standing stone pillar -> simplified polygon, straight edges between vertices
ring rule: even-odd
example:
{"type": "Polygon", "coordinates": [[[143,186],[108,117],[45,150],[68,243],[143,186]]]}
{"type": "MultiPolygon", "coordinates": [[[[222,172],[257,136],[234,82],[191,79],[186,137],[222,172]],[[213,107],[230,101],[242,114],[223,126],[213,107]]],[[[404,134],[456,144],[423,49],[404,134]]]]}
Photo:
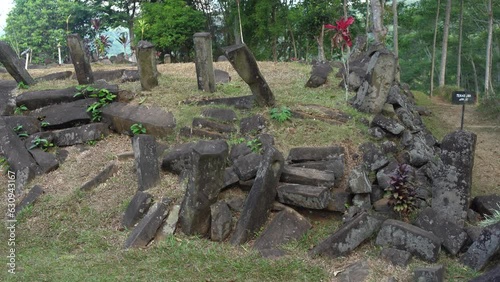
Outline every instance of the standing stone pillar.
{"type": "Polygon", "coordinates": [[[86,54],[82,39],[78,34],[72,34],[67,36],[67,43],[70,52],[70,56],[74,66],[77,80],[80,85],[91,84],[94,82],[93,72],[91,68],[90,61],[86,54]]]}
{"type": "Polygon", "coordinates": [[[205,235],[210,229],[211,210],[210,206],[216,202],[218,195],[224,184],[224,175],[226,159],[228,155],[228,146],[226,142],[222,140],[214,141],[200,141],[194,146],[191,157],[191,169],[188,173],[187,180],[187,189],[181,207],[179,218],[182,230],[186,235],[195,235],[193,234],[205,235]]]}
{"type": "Polygon", "coordinates": [[[224,48],[225,55],[240,76],[249,86],[258,105],[262,107],[275,105],[275,99],[273,94],[266,81],[260,71],[254,56],[245,44],[238,44],[240,45],[235,45],[224,48]]]}
{"type": "Polygon", "coordinates": [[[154,46],[152,43],[145,41],[141,40],[137,45],[137,60],[140,79],[142,89],[148,91],[152,90],[154,87],[158,86],[158,74],[156,62],[156,58],[154,46]]]}
{"type": "Polygon", "coordinates": [[[203,32],[194,34],[195,60],[196,70],[198,86],[198,89],[203,91],[212,93],[216,91],[215,86],[215,78],[213,66],[212,53],[212,42],[210,33],[206,32],[203,32]]]}
{"type": "Polygon", "coordinates": [[[0,41],[0,61],[9,73],[16,81],[18,83],[22,82],[27,85],[34,85],[35,83],[34,79],[30,75],[24,67],[21,61],[17,56],[15,52],[9,44],[3,41],[0,41]]]}
{"type": "Polygon", "coordinates": [[[138,190],[143,191],[153,187],[160,182],[160,171],[157,154],[157,150],[155,138],[151,135],[141,134],[133,137],[132,140],[132,144],[134,153],[136,170],[138,179],[138,190]]]}

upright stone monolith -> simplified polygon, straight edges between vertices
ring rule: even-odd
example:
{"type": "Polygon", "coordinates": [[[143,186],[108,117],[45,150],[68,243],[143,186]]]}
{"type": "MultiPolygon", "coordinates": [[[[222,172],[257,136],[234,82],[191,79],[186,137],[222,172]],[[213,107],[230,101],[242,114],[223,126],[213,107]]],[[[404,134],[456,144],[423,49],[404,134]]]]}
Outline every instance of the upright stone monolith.
{"type": "Polygon", "coordinates": [[[198,33],[195,33],[193,37],[195,48],[195,61],[198,89],[203,91],[212,93],[216,91],[215,84],[215,78],[213,66],[212,53],[212,42],[210,33],[206,32],[202,32],[198,33]]]}
{"type": "Polygon", "coordinates": [[[13,78],[19,83],[23,83],[27,85],[31,85],[35,84],[35,80],[31,76],[24,67],[22,61],[18,57],[15,52],[9,44],[3,41],[0,41],[0,62],[6,69],[13,78]]]}
{"type": "Polygon", "coordinates": [[[254,56],[248,47],[244,43],[227,47],[224,50],[226,58],[227,57],[234,68],[240,76],[249,86],[258,105],[262,107],[267,106],[275,106],[275,98],[269,86],[260,71],[254,56]]]}
{"type": "Polygon", "coordinates": [[[205,235],[209,231],[210,225],[210,215],[211,213],[210,206],[216,202],[218,195],[224,184],[224,178],[225,164],[228,153],[228,144],[223,140],[218,140],[214,141],[199,141],[193,148],[191,155],[191,168],[187,176],[187,189],[181,207],[179,219],[180,219],[182,231],[187,235],[195,235],[193,234],[205,235]]]}
{"type": "Polygon", "coordinates": [[[137,60],[140,79],[142,89],[147,91],[151,90],[158,85],[158,74],[156,62],[156,58],[154,45],[150,42],[141,40],[137,45],[137,60]]]}
{"type": "Polygon", "coordinates": [[[74,66],[77,80],[80,85],[91,84],[94,82],[93,72],[91,68],[90,61],[86,54],[82,39],[78,34],[72,34],[67,36],[67,44],[69,48],[70,52],[70,56],[74,66]]]}
{"type": "Polygon", "coordinates": [[[154,136],[145,134],[140,134],[132,137],[132,144],[134,152],[136,169],[138,181],[138,190],[143,191],[147,190],[153,187],[160,182],[160,170],[157,153],[157,148],[155,138],[154,136]]]}

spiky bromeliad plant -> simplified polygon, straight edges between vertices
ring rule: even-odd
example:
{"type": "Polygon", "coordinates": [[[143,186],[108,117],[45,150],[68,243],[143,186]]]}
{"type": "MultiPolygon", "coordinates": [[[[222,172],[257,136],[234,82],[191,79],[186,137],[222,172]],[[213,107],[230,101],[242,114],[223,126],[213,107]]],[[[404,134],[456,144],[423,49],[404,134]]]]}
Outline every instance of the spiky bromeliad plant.
{"type": "Polygon", "coordinates": [[[416,209],[416,194],[414,185],[411,179],[411,166],[404,164],[399,164],[398,166],[389,177],[390,177],[389,187],[385,189],[385,197],[389,199],[389,206],[393,207],[394,211],[398,212],[403,218],[408,218],[409,214],[416,209]]]}

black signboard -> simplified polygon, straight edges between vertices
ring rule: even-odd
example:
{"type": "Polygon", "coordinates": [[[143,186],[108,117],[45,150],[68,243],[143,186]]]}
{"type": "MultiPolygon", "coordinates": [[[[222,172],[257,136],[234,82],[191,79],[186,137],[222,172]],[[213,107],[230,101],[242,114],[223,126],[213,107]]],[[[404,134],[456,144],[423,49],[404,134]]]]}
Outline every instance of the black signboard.
{"type": "Polygon", "coordinates": [[[452,94],[452,103],[455,104],[463,104],[465,103],[470,104],[474,104],[476,101],[476,94],[469,91],[464,90],[462,91],[454,91],[452,94]]]}

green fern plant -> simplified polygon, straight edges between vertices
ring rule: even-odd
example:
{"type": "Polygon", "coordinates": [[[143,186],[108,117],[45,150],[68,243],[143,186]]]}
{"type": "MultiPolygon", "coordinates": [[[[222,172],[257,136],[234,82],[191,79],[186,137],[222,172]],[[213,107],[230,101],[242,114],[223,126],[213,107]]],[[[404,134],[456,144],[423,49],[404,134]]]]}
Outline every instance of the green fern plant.
{"type": "Polygon", "coordinates": [[[14,114],[18,115],[22,115],[24,112],[28,110],[28,108],[24,105],[19,105],[21,106],[17,106],[14,111],[14,114]]]}
{"type": "Polygon", "coordinates": [[[32,144],[30,148],[28,149],[39,148],[43,150],[43,151],[47,151],[47,149],[54,146],[54,144],[46,139],[38,137],[31,141],[32,144]]]}
{"type": "Polygon", "coordinates": [[[286,107],[287,106],[283,106],[280,108],[272,108],[269,112],[271,119],[277,120],[278,122],[282,123],[290,119],[292,115],[290,108],[286,107]]]}
{"type": "Polygon", "coordinates": [[[146,134],[147,130],[146,129],[143,125],[144,124],[138,123],[134,123],[136,124],[131,125],[130,129],[133,135],[146,134]]]}
{"type": "Polygon", "coordinates": [[[262,144],[260,140],[258,139],[252,139],[247,142],[247,146],[251,149],[252,152],[257,153],[261,153],[262,148],[262,144]]]}

